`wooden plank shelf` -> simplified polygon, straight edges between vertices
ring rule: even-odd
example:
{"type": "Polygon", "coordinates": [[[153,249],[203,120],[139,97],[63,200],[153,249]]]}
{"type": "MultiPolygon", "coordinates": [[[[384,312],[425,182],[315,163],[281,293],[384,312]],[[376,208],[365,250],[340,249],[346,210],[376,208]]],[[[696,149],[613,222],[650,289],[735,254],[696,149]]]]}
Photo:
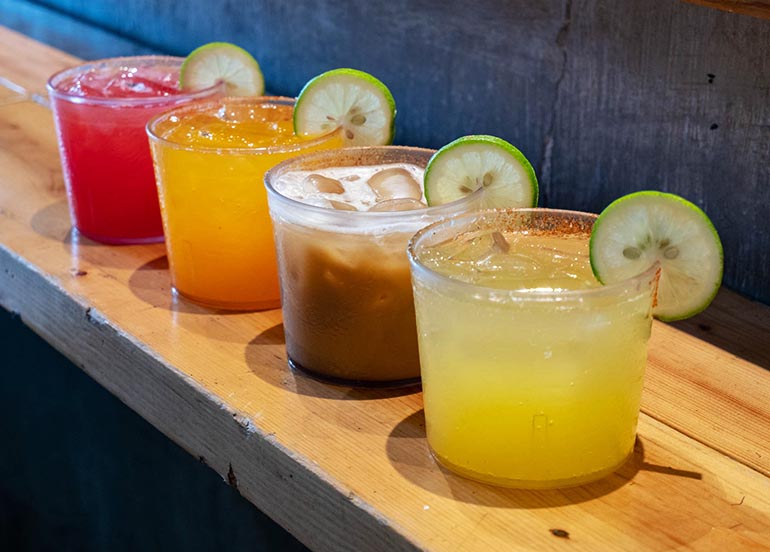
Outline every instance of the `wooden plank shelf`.
{"type": "MultiPolygon", "coordinates": [[[[570,546],[576,550],[744,549],[770,547],[770,371],[770,309],[723,290],[711,310],[678,326],[654,323],[636,454],[623,468],[605,480],[579,488],[542,492],[501,489],[465,480],[439,469],[431,459],[425,440],[421,393],[415,388],[396,391],[350,389],[325,385],[287,370],[280,311],[234,314],[209,310],[172,298],[163,245],[106,247],[72,235],[51,115],[46,108],[28,99],[0,105],[0,303],[70,358],[88,374],[176,442],[213,469],[252,502],[314,550],[546,550],[570,546]]],[[[76,59],[0,27],[0,76],[30,91],[39,91],[48,75],[76,59]]]]}

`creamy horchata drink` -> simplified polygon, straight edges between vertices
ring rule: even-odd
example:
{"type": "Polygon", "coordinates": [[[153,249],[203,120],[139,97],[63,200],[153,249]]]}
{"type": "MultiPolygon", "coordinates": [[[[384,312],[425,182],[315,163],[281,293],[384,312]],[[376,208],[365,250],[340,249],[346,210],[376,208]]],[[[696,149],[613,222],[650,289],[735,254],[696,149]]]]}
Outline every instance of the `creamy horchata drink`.
{"type": "Polygon", "coordinates": [[[446,205],[427,207],[423,195],[422,179],[424,168],[434,151],[407,147],[376,147],[331,151],[299,157],[278,166],[269,172],[266,179],[271,216],[273,220],[280,276],[287,350],[290,364],[324,378],[362,385],[401,385],[418,381],[420,372],[414,311],[409,270],[405,247],[414,232],[443,216],[472,209],[479,203],[477,194],[446,205]]]}

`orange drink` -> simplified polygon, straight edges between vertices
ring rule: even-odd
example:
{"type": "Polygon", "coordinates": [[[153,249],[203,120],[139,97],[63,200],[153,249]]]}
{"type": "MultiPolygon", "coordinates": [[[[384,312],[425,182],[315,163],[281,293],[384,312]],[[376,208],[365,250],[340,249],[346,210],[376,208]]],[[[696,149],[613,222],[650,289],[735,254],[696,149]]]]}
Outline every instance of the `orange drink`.
{"type": "Polygon", "coordinates": [[[340,147],[343,139],[338,131],[311,140],[295,136],[292,122],[294,99],[261,96],[257,98],[227,98],[216,101],[194,104],[170,111],[150,121],[147,126],[153,156],[173,286],[177,293],[194,301],[217,308],[249,310],[275,308],[281,305],[272,232],[263,182],[264,173],[277,163],[301,153],[340,147]]]}

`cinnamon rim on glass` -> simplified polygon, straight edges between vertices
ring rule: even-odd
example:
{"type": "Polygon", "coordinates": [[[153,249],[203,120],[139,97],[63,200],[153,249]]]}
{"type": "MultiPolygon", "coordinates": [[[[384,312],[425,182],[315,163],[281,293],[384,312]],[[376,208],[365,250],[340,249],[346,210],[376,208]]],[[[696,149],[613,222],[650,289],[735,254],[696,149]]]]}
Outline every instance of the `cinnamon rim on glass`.
{"type": "MultiPolygon", "coordinates": [[[[538,214],[547,214],[551,213],[566,216],[587,217],[592,224],[572,227],[565,232],[565,227],[550,229],[554,234],[563,235],[571,233],[578,234],[589,234],[598,214],[579,211],[545,208],[495,208],[469,213],[465,213],[438,221],[420,230],[411,238],[407,247],[407,252],[412,268],[431,281],[458,291],[467,293],[471,291],[478,296],[479,300],[486,301],[493,297],[498,300],[502,292],[512,300],[543,301],[578,301],[585,297],[596,297],[616,295],[630,289],[630,284],[636,284],[658,278],[660,267],[657,262],[635,276],[615,283],[573,290],[511,289],[487,286],[464,281],[441,273],[423,264],[419,258],[419,247],[424,246],[422,242],[431,238],[437,238],[442,230],[458,226],[470,218],[478,218],[480,225],[486,223],[490,226],[492,221],[500,222],[503,217],[511,217],[515,215],[538,214]]],[[[511,231],[516,228],[511,224],[511,231]]]]}

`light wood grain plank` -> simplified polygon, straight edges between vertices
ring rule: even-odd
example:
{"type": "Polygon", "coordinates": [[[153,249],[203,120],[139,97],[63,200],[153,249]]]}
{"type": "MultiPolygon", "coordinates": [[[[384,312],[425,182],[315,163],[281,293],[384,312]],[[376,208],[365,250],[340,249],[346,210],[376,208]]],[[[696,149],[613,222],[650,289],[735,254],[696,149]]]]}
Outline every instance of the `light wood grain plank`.
{"type": "Polygon", "coordinates": [[[274,432],[265,431],[217,395],[199,384],[187,374],[162,361],[155,351],[114,325],[104,313],[66,293],[23,259],[0,247],[0,301],[6,308],[19,313],[24,321],[97,381],[164,433],[218,473],[250,501],[288,529],[307,545],[322,550],[411,550],[415,549],[390,521],[375,512],[345,486],[322,473],[309,459],[288,449],[274,432]]]}
{"type": "Polygon", "coordinates": [[[770,309],[723,288],[717,295],[711,307],[693,318],[670,324],[679,329],[747,361],[770,371],[770,309]]]}
{"type": "MultiPolygon", "coordinates": [[[[425,441],[419,394],[388,398],[386,393],[355,392],[333,388],[287,373],[282,357],[257,368],[262,377],[236,385],[242,366],[231,354],[236,347],[224,348],[221,355],[201,354],[201,336],[183,339],[188,356],[204,356],[209,368],[178,370],[96,308],[74,301],[67,281],[52,282],[32,266],[4,250],[0,256],[0,300],[117,396],[169,436],[220,473],[252,501],[312,547],[326,550],[471,549],[548,549],[558,542],[549,530],[561,529],[570,533],[573,546],[582,551],[600,548],[667,550],[684,544],[703,547],[722,536],[770,545],[770,483],[767,478],[647,417],[640,418],[640,444],[634,459],[610,479],[583,488],[549,492],[510,491],[477,484],[440,471],[431,460],[425,441]],[[283,386],[287,395],[271,404],[257,400],[259,385],[283,386]],[[214,393],[198,380],[202,378],[220,389],[214,393]],[[227,400],[219,394],[227,390],[234,395],[227,400]]],[[[280,357],[280,344],[258,344],[280,357]]],[[[122,284],[109,278],[108,284],[117,292],[122,284]]],[[[151,313],[138,311],[133,318],[146,318],[151,313]]],[[[68,279],[89,279],[90,273],[68,279]]],[[[182,339],[182,328],[171,329],[182,339]]]]}
{"type": "MultiPolygon", "coordinates": [[[[642,404],[643,411],[686,434],[765,474],[770,476],[770,372],[753,362],[670,325],[656,322],[649,350],[649,359],[642,404]]],[[[770,345],[770,326],[752,324],[757,320],[766,319],[768,309],[724,291],[722,297],[701,320],[709,320],[707,333],[714,334],[717,342],[734,333],[736,351],[758,362],[766,362],[770,345]],[[727,304],[743,305],[742,315],[723,307],[727,304]],[[751,342],[755,348],[749,349],[751,342]]],[[[679,327],[692,328],[705,323],[692,323],[679,327]]]]}

